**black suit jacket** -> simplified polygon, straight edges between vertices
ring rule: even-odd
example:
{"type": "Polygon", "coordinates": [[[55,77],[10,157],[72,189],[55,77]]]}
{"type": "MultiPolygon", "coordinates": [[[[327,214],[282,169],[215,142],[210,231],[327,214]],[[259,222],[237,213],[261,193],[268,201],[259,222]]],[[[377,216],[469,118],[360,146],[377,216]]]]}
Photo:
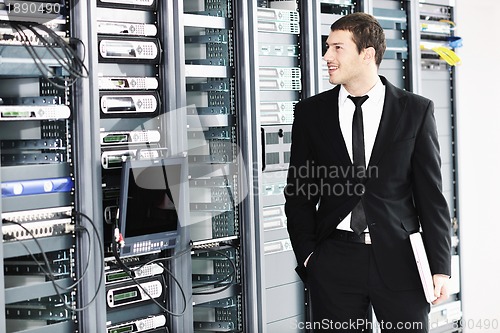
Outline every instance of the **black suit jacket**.
{"type": "Polygon", "coordinates": [[[304,261],[352,210],[359,200],[363,202],[377,265],[381,275],[389,288],[396,290],[419,288],[420,282],[408,235],[421,229],[432,273],[451,274],[451,224],[448,206],[442,194],[439,148],[432,101],[422,97],[397,88],[381,77],[386,90],[382,116],[372,153],[367,168],[367,179],[361,180],[351,161],[340,129],[338,104],[339,86],[301,101],[296,105],[292,136],[291,157],[285,194],[288,231],[299,266],[297,270],[303,279],[304,261]]]}

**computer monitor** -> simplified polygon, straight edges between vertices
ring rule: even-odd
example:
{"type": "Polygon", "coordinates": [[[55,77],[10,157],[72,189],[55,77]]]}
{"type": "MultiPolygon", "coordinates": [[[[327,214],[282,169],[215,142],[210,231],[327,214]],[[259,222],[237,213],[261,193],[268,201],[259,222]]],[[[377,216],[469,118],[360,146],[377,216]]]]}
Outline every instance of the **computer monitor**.
{"type": "Polygon", "coordinates": [[[185,157],[168,157],[154,160],[128,160],[123,163],[121,182],[118,223],[124,242],[120,252],[120,257],[133,256],[156,252],[166,249],[175,247],[178,237],[178,228],[187,210],[187,197],[188,179],[187,162],[185,157]]]}

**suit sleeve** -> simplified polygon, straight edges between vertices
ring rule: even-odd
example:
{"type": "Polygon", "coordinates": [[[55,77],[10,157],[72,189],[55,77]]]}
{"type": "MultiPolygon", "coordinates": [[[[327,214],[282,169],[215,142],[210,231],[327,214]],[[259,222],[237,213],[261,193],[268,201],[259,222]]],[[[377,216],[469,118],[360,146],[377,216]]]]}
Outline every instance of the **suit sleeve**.
{"type": "Polygon", "coordinates": [[[287,218],[287,226],[290,238],[299,266],[303,266],[304,262],[311,252],[313,252],[316,244],[315,228],[316,206],[319,200],[319,195],[320,189],[317,182],[313,177],[314,160],[311,140],[309,131],[308,122],[311,118],[307,116],[307,110],[301,102],[296,105],[294,121],[292,129],[292,138],[290,164],[288,172],[287,183],[284,193],[286,201],[285,206],[285,211],[287,218]]]}
{"type": "Polygon", "coordinates": [[[433,102],[429,101],[422,123],[416,137],[414,154],[412,160],[413,168],[413,193],[415,204],[419,217],[422,228],[424,243],[428,257],[432,274],[442,274],[451,275],[451,223],[448,205],[442,193],[441,163],[437,131],[434,116],[434,109],[433,102]]]}

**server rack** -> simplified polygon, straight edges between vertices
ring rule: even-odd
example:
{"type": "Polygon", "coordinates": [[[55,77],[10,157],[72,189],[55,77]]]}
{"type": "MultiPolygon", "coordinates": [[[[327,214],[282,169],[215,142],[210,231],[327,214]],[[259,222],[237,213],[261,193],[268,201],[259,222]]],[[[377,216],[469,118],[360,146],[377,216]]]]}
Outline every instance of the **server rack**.
{"type": "MultiPolygon", "coordinates": [[[[187,299],[182,298],[176,303],[179,288],[184,288],[184,281],[179,282],[175,277],[175,264],[164,258],[172,256],[174,251],[155,242],[133,250],[138,254],[121,259],[114,254],[116,232],[125,233],[117,223],[119,211],[119,195],[123,195],[122,163],[127,160],[152,160],[177,156],[169,150],[166,111],[163,105],[164,95],[164,76],[163,57],[170,47],[164,43],[162,24],[166,14],[163,2],[153,1],[134,2],[112,1],[95,1],[93,26],[96,67],[97,76],[93,77],[93,83],[99,92],[93,90],[96,108],[92,110],[98,118],[98,145],[102,187],[101,220],[105,253],[105,303],[107,332],[122,330],[142,331],[169,332],[175,317],[185,312],[187,299]],[[129,268],[135,273],[135,280],[128,275],[129,268]]],[[[174,245],[175,240],[168,240],[169,247],[174,245]]],[[[126,251],[126,247],[121,246],[121,251],[126,251]]],[[[178,211],[184,208],[176,207],[178,211]]]]}
{"type": "Polygon", "coordinates": [[[245,88],[243,75],[245,59],[240,51],[246,47],[240,40],[244,31],[241,27],[249,24],[245,16],[246,6],[240,2],[224,0],[208,1],[177,1],[175,17],[179,24],[176,37],[180,51],[176,59],[178,90],[176,105],[180,112],[179,123],[183,125],[181,142],[189,160],[190,188],[190,219],[186,229],[186,235],[193,245],[193,253],[183,270],[191,273],[192,317],[190,327],[185,327],[189,331],[244,331],[252,329],[254,317],[249,295],[245,293],[245,288],[255,288],[255,281],[249,270],[253,257],[252,229],[241,225],[248,215],[249,169],[245,146],[247,131],[243,125],[244,109],[240,106],[248,104],[242,92],[245,88]]]}
{"type": "Polygon", "coordinates": [[[84,305],[80,301],[80,280],[88,271],[79,271],[80,258],[76,254],[76,245],[81,239],[82,231],[91,234],[93,229],[77,228],[79,217],[75,208],[75,188],[79,185],[75,175],[74,133],[74,119],[78,108],[75,104],[75,83],[87,74],[81,59],[82,50],[73,38],[71,27],[74,18],[71,11],[72,1],[25,2],[1,1],[0,13],[2,37],[0,43],[3,59],[0,70],[2,97],[0,124],[1,129],[2,209],[2,313],[0,317],[0,329],[4,332],[73,332],[77,329],[78,311],[84,305]]]}
{"type": "Polygon", "coordinates": [[[445,303],[431,307],[430,320],[431,332],[461,332],[460,322],[462,317],[462,311],[460,291],[460,250],[457,182],[455,115],[455,100],[454,96],[455,74],[455,66],[459,64],[459,59],[452,50],[461,46],[461,39],[454,34],[454,15],[455,1],[437,1],[421,2],[420,0],[418,13],[420,38],[421,94],[433,100],[435,107],[435,115],[441,154],[441,168],[443,180],[443,193],[450,209],[451,222],[453,227],[452,240],[452,275],[449,285],[450,298],[445,303]]]}
{"type": "Polygon", "coordinates": [[[87,259],[89,263],[80,263],[82,268],[87,264],[89,265],[89,273],[82,280],[80,298],[82,303],[88,306],[81,312],[78,331],[84,332],[101,331],[105,330],[106,322],[104,275],[103,271],[104,267],[102,212],[102,199],[101,156],[99,143],[100,115],[93,110],[98,110],[99,104],[97,83],[94,79],[94,73],[98,73],[97,44],[93,39],[97,36],[95,20],[97,8],[95,2],[85,2],[79,1],[72,4],[71,11],[75,19],[71,29],[76,37],[84,42],[86,52],[85,63],[90,73],[89,78],[78,82],[75,87],[78,92],[75,96],[75,102],[82,111],[75,114],[75,154],[79,162],[75,166],[75,174],[80,184],[76,191],[75,205],[79,208],[77,210],[90,218],[79,221],[83,226],[90,228],[92,223],[97,227],[97,236],[90,241],[84,239],[77,244],[76,252],[82,259],[89,250],[92,255],[87,259]]]}
{"type": "MultiPolygon", "coordinates": [[[[373,14],[381,23],[385,31],[388,47],[380,68],[380,74],[385,76],[398,87],[418,93],[433,99],[436,107],[435,111],[442,157],[443,190],[450,207],[454,232],[453,238],[452,279],[450,283],[452,296],[447,303],[432,308],[430,318],[433,332],[453,332],[461,317],[459,268],[459,233],[457,219],[458,196],[456,190],[456,149],[454,135],[454,100],[453,96],[454,74],[454,64],[449,64],[430,48],[438,46],[444,46],[452,50],[459,38],[453,38],[453,1],[434,1],[428,2],[380,0],[354,2],[348,1],[325,0],[311,3],[307,8],[311,14],[306,16],[309,21],[304,24],[305,28],[313,33],[307,36],[322,36],[323,41],[318,37],[312,42],[304,43],[306,58],[314,60],[305,63],[304,67],[310,66],[313,70],[308,72],[305,87],[308,96],[332,88],[327,79],[327,75],[321,75],[323,66],[321,57],[324,52],[322,48],[329,32],[330,25],[341,16],[356,11],[363,11],[373,14]]],[[[372,313],[373,321],[377,320],[372,313]]],[[[374,321],[372,327],[377,327],[374,321]]]]}
{"type": "Polygon", "coordinates": [[[255,99],[256,107],[254,128],[257,145],[255,160],[258,174],[255,185],[258,189],[258,197],[255,207],[257,219],[255,220],[259,239],[260,277],[262,319],[258,330],[266,332],[299,331],[297,323],[305,321],[304,286],[294,271],[295,259],[287,232],[283,193],[290,154],[291,132],[294,105],[304,96],[303,87],[305,72],[302,66],[303,46],[300,36],[303,28],[305,14],[300,3],[296,1],[255,1],[253,13],[256,24],[253,32],[256,45],[254,56],[256,60],[255,69],[255,99]]]}

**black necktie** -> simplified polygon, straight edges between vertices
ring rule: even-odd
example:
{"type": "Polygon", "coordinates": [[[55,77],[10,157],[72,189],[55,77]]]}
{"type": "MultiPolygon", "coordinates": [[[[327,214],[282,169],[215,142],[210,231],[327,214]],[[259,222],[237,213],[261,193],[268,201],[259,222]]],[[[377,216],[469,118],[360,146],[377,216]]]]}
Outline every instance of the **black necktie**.
{"type": "MultiPolygon", "coordinates": [[[[365,156],[364,134],[363,125],[363,118],[361,105],[367,100],[369,96],[365,96],[359,97],[347,96],[352,100],[355,105],[355,109],[352,124],[352,150],[353,164],[357,175],[361,170],[363,175],[366,167],[365,156]]],[[[360,200],[351,213],[351,218],[350,227],[355,233],[359,235],[366,229],[367,225],[364,209],[361,201],[360,200]]]]}

